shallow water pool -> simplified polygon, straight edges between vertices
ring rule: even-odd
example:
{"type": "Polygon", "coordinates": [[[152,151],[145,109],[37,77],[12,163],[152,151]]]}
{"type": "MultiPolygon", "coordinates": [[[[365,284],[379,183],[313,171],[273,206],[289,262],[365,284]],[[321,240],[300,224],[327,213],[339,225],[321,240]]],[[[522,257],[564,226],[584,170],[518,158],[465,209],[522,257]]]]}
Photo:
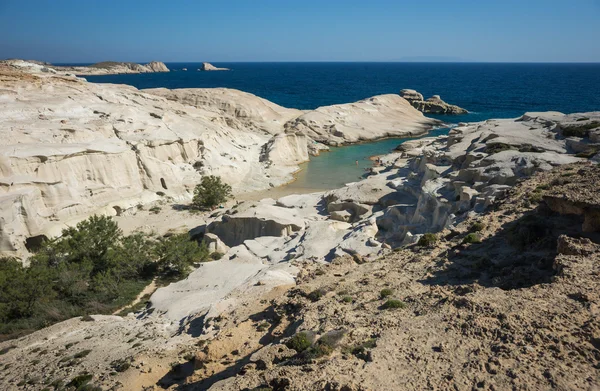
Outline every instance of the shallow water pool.
{"type": "Polygon", "coordinates": [[[346,183],[355,182],[363,178],[366,169],[372,167],[373,163],[368,157],[386,154],[394,150],[397,146],[407,141],[425,137],[433,137],[447,134],[451,128],[440,128],[431,131],[427,134],[420,137],[406,138],[392,138],[371,142],[339,147],[331,147],[329,152],[322,152],[319,156],[311,157],[310,161],[300,165],[301,170],[296,175],[296,180],[285,187],[290,189],[328,190],[343,187],[346,183]]]}

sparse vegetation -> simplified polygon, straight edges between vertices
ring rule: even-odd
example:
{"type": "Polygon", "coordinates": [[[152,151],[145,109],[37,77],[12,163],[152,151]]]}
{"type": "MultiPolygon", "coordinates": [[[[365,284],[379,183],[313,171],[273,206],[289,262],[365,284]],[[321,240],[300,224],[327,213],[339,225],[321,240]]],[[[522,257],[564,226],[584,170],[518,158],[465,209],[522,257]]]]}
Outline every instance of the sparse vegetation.
{"type": "Polygon", "coordinates": [[[193,263],[209,260],[207,248],[188,238],[187,234],[172,236],[155,241],[140,233],[125,236],[111,217],[93,216],[72,227],[64,230],[61,237],[43,242],[37,252],[30,257],[30,265],[26,268],[18,260],[7,258],[0,259],[0,340],[13,338],[66,319],[81,316],[81,321],[94,321],[90,314],[107,314],[131,302],[154,277],[174,279],[186,276],[193,263]]]}
{"type": "Polygon", "coordinates": [[[385,288],[380,291],[380,298],[383,299],[384,299],[392,295],[393,294],[393,290],[389,288],[385,288]]]}
{"type": "Polygon", "coordinates": [[[158,206],[154,206],[149,209],[149,210],[151,213],[156,214],[160,213],[161,209],[162,208],[158,206]]]}
{"type": "Polygon", "coordinates": [[[343,302],[348,303],[352,303],[354,300],[352,296],[344,296],[342,299],[343,302]]]}
{"type": "Polygon", "coordinates": [[[470,231],[475,232],[479,232],[485,229],[485,224],[484,224],[481,222],[475,222],[471,225],[470,230],[470,231]]]}
{"type": "Polygon", "coordinates": [[[266,331],[270,328],[271,324],[268,322],[265,321],[261,323],[257,326],[257,331],[262,332],[266,331]]]}
{"type": "Polygon", "coordinates": [[[300,353],[308,349],[312,344],[312,343],[307,333],[303,332],[299,332],[292,337],[286,342],[286,346],[290,349],[292,349],[300,353]]]}
{"type": "Polygon", "coordinates": [[[123,372],[130,368],[131,364],[130,359],[119,359],[111,362],[110,365],[113,370],[117,372],[123,372]]]}
{"type": "Polygon", "coordinates": [[[211,175],[203,177],[201,183],[197,185],[194,191],[194,196],[192,202],[192,206],[198,209],[211,209],[224,202],[231,196],[232,187],[231,186],[223,182],[220,177],[211,175]]]}
{"type": "Polygon", "coordinates": [[[214,252],[210,254],[210,258],[213,260],[220,260],[224,255],[223,253],[219,252],[214,252]]]}
{"type": "Polygon", "coordinates": [[[395,299],[389,299],[382,305],[382,309],[402,309],[406,307],[405,303],[399,300],[395,299]]]}
{"type": "Polygon", "coordinates": [[[307,297],[307,298],[313,302],[319,301],[324,295],[326,292],[322,289],[316,289],[308,294],[307,297]]]}
{"type": "Polygon", "coordinates": [[[481,241],[479,234],[475,233],[470,233],[466,235],[463,240],[463,244],[473,244],[480,243],[481,241]]]}
{"type": "Polygon", "coordinates": [[[514,147],[508,144],[502,143],[488,143],[486,146],[485,152],[490,155],[491,155],[504,151],[514,149],[514,147]]]}
{"type": "Polygon", "coordinates": [[[431,246],[437,242],[437,237],[435,234],[431,233],[425,233],[425,234],[421,236],[417,243],[417,245],[423,247],[427,247],[431,246]]]}
{"type": "Polygon", "coordinates": [[[582,124],[561,124],[563,136],[568,137],[580,137],[582,138],[588,136],[590,130],[595,128],[600,127],[600,122],[596,121],[593,121],[588,123],[582,124]]]}

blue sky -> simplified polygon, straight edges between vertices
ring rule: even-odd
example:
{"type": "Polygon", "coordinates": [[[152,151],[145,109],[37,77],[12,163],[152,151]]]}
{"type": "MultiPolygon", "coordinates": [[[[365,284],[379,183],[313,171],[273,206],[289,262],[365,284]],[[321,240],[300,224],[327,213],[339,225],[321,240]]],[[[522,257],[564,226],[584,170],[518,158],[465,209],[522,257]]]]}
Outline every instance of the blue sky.
{"type": "Polygon", "coordinates": [[[106,60],[143,62],[153,60],[169,62],[184,61],[232,62],[237,61],[372,61],[451,60],[506,62],[600,62],[600,0],[443,0],[409,1],[375,0],[246,0],[155,1],[151,0],[0,0],[0,58],[16,57],[57,62],[93,62],[106,60]]]}

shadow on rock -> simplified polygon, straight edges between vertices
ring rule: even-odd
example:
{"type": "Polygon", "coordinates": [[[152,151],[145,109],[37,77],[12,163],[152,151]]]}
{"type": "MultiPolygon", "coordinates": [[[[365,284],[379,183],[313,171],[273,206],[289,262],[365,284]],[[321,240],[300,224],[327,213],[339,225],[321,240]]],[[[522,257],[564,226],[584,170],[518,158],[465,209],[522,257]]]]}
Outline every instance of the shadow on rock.
{"type": "Polygon", "coordinates": [[[476,282],[484,287],[498,287],[504,290],[518,289],[551,282],[556,272],[555,264],[558,238],[562,234],[574,237],[581,237],[582,216],[560,215],[551,211],[545,204],[540,204],[537,208],[525,214],[516,220],[506,223],[492,236],[480,240],[477,231],[458,235],[453,233],[446,239],[459,240],[458,244],[448,250],[447,255],[449,265],[422,282],[431,285],[464,285],[476,282]]]}

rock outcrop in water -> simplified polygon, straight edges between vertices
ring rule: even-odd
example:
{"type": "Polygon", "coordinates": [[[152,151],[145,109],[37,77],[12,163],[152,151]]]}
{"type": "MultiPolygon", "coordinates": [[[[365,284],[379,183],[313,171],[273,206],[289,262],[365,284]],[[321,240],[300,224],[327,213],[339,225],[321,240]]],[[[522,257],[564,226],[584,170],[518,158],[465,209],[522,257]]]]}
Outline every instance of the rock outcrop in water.
{"type": "Polygon", "coordinates": [[[222,68],[216,67],[213,65],[207,62],[203,62],[201,67],[200,70],[203,71],[226,71],[231,70],[228,68],[222,68]]]}
{"type": "Polygon", "coordinates": [[[302,111],[284,108],[250,94],[228,89],[138,90],[130,86],[88,83],[81,79],[56,75],[56,71],[43,65],[24,63],[5,65],[2,69],[3,92],[0,110],[0,133],[4,142],[0,149],[0,193],[0,251],[9,254],[22,254],[26,238],[57,235],[66,224],[72,224],[94,213],[115,215],[141,204],[168,197],[179,200],[189,199],[193,188],[203,175],[218,175],[225,179],[237,193],[263,189],[289,182],[299,163],[308,160],[308,154],[320,149],[311,136],[317,136],[324,143],[350,142],[425,131],[438,122],[426,118],[399,98],[374,97],[372,102],[340,105],[334,110],[347,113],[352,120],[352,125],[330,134],[327,126],[345,123],[331,108],[324,108],[314,117],[302,111]],[[320,132],[308,131],[304,122],[320,132]]]}
{"type": "Polygon", "coordinates": [[[437,114],[448,114],[455,115],[468,113],[468,111],[455,105],[449,104],[442,100],[439,95],[435,95],[424,101],[423,95],[412,89],[404,89],[400,91],[400,96],[410,102],[410,104],[418,110],[424,113],[437,114]]]}

